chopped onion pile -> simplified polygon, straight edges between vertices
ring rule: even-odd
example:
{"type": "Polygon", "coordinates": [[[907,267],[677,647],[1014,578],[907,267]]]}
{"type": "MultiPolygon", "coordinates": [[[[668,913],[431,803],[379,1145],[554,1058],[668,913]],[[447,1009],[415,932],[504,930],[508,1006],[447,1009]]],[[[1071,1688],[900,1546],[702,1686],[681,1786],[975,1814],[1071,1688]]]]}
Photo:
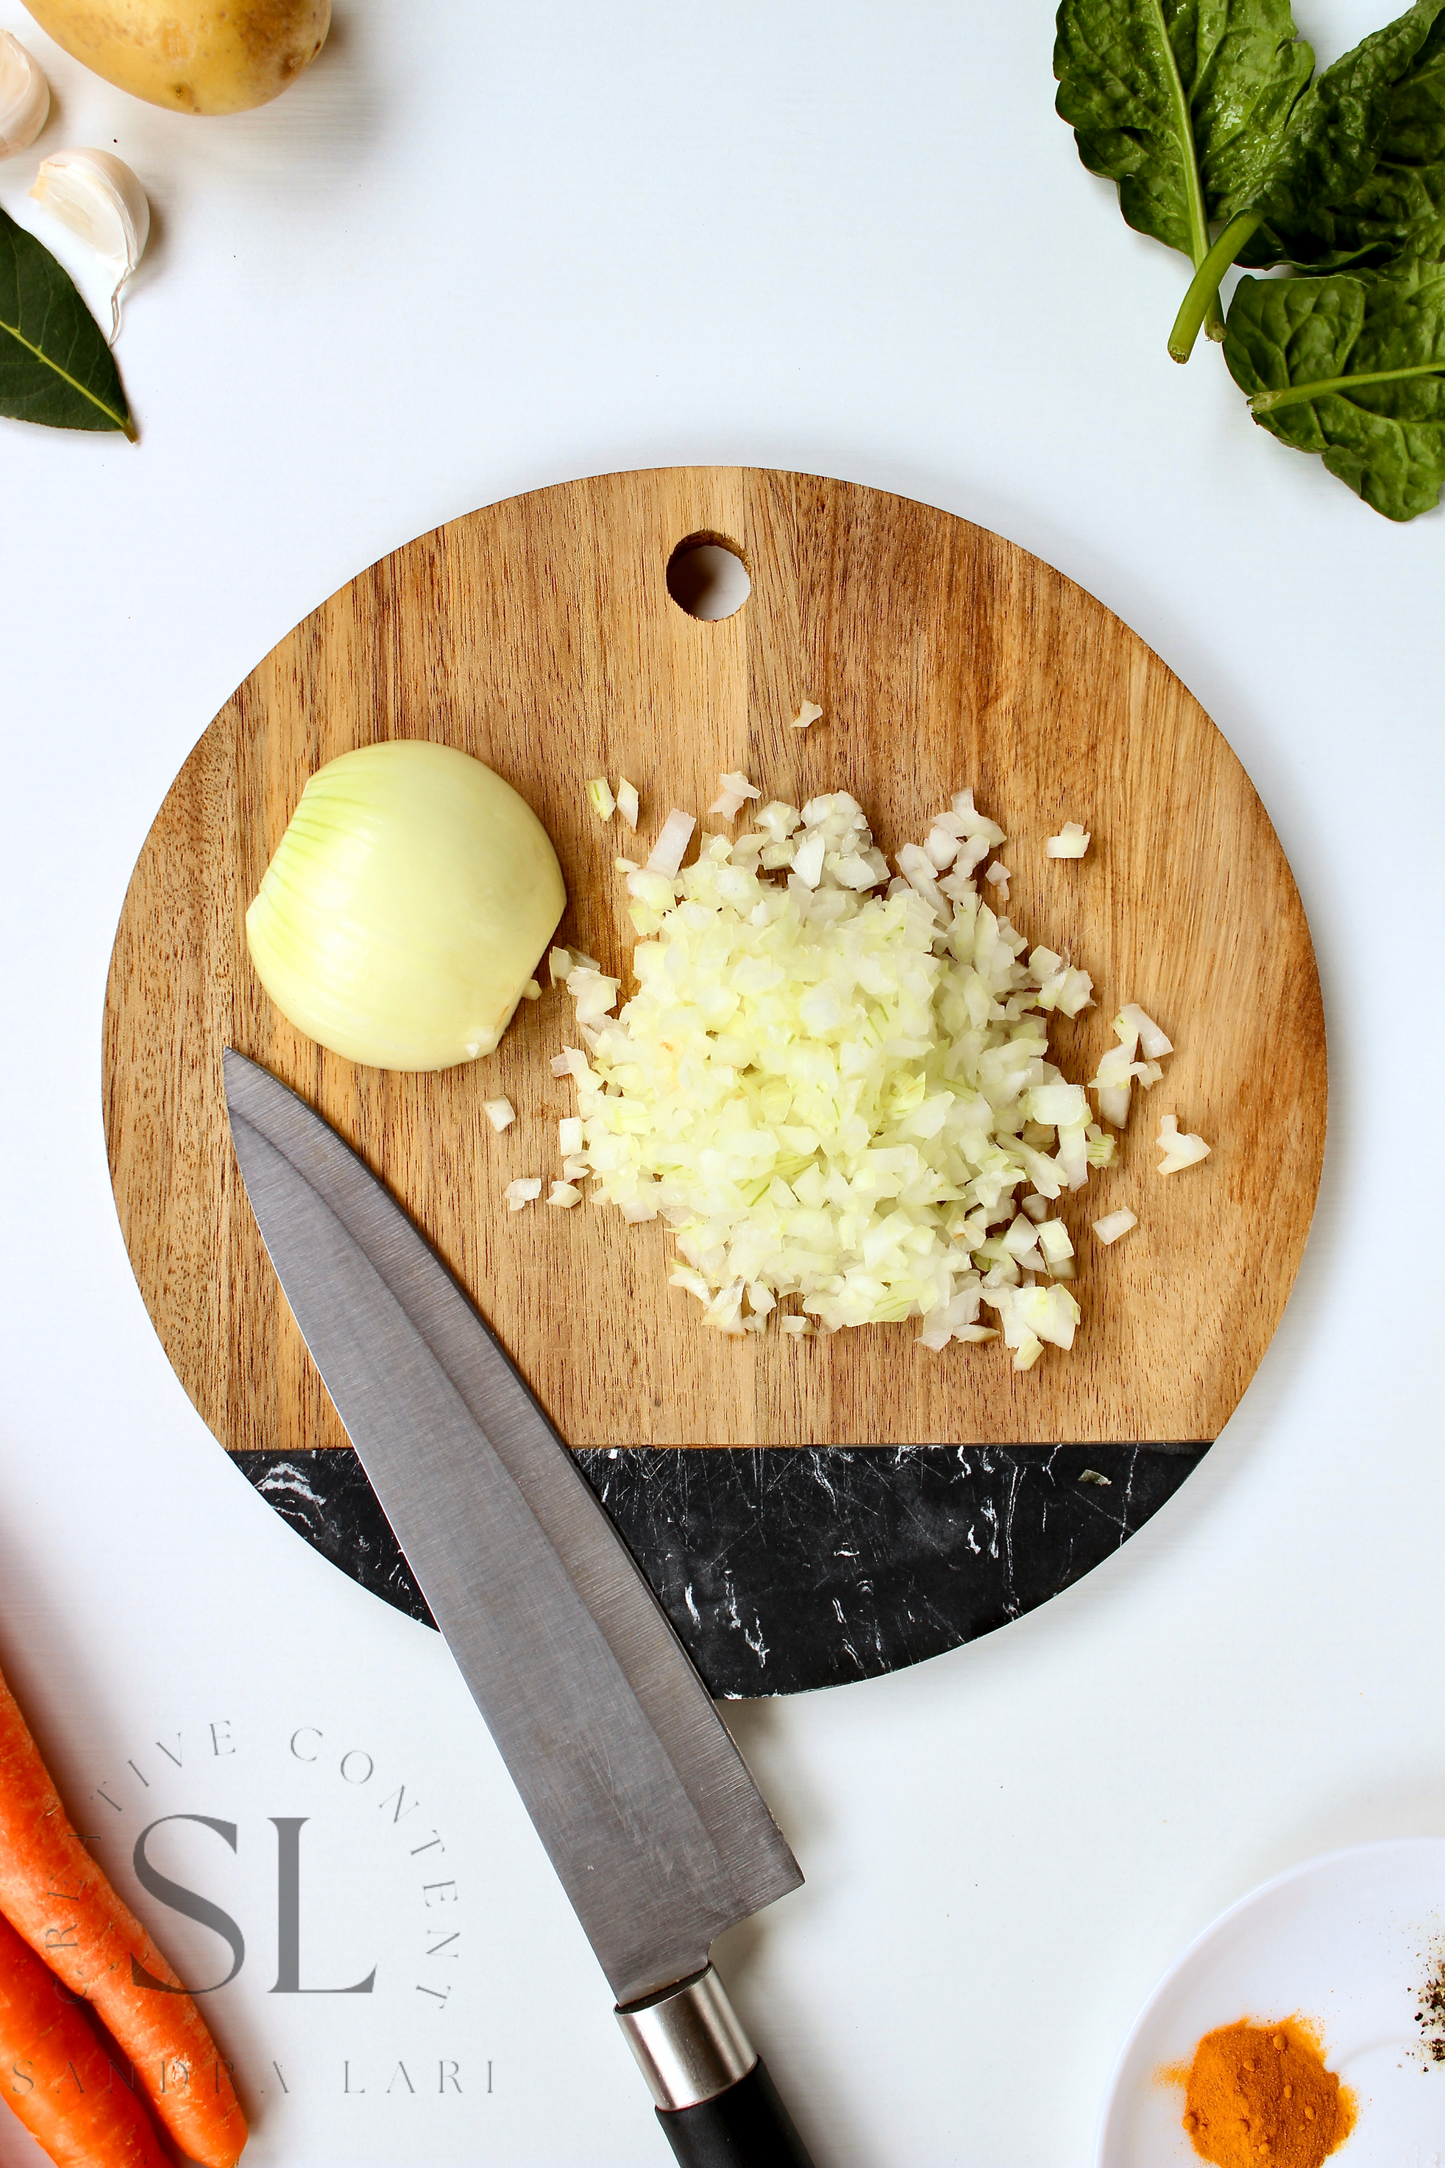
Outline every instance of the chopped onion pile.
{"type": "Polygon", "coordinates": [[[566,978],[585,1050],[565,1048],[552,1067],[578,1081],[577,1116],[560,1133],[569,1184],[585,1172],[630,1221],[665,1219],[678,1240],[672,1280],[700,1300],[708,1323],[729,1334],[759,1331],[784,1300],[798,1305],[779,1321],[790,1334],[919,1316],[925,1346],[1002,1337],[1022,1370],[1050,1343],[1068,1349],[1081,1313],[1065,1282],[1074,1273],[1072,1243],[1047,1204],[1113,1158],[1114,1142],[1091,1118],[1084,1088],[1067,1082],[1047,1058],[1048,1012],[1076,1017],[1091,999],[1090,977],[1047,948],[1035,949],[982,899],[971,874],[1004,837],[961,791],[922,844],[902,848],[894,881],[854,798],[843,792],[759,809],[752,834],[706,837],[697,863],[678,871],[695,822],[671,813],[645,868],[628,871],[638,991],[614,1019],[619,983],[580,958],[566,978]]]}

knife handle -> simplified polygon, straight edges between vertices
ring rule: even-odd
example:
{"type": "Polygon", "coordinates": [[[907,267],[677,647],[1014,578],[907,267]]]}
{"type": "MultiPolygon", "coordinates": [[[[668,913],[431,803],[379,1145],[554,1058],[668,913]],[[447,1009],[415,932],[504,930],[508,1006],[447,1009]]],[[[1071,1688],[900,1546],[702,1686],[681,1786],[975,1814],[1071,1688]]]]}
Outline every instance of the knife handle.
{"type": "Polygon", "coordinates": [[[680,2168],[812,2168],[812,2162],[760,2057],[745,2076],[721,2094],[680,2110],[655,2110],[680,2168]]]}
{"type": "Polygon", "coordinates": [[[617,2015],[652,2092],[659,2121],[681,2168],[812,2168],[811,2161],[766,2068],[747,2037],[712,1967],[662,1994],[617,2010],[617,2015]]]}

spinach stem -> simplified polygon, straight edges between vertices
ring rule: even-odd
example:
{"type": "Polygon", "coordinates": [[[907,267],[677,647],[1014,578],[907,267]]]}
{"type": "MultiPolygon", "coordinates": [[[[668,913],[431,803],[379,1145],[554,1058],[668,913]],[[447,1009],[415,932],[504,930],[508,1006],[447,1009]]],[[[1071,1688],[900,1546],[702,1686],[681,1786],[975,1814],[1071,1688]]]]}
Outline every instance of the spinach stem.
{"type": "MultiPolygon", "coordinates": [[[[1191,260],[1197,269],[1207,258],[1209,250],[1207,214],[1199,175],[1191,111],[1179,72],[1162,7],[1162,0],[1152,0],[1156,27],[1168,70],[1176,131],[1180,141],[1184,175],[1184,190],[1191,237],[1191,260]]],[[[1216,292],[1208,301],[1205,313],[1208,318],[1208,335],[1213,339],[1223,338],[1223,323],[1219,312],[1216,292]]]]}
{"type": "Polygon", "coordinates": [[[1445,375],[1445,359],[1435,362],[1378,372],[1363,372],[1260,392],[1250,396],[1248,404],[1255,415],[1271,412],[1283,406],[1334,393],[1347,393],[1358,387],[1391,383],[1420,377],[1445,375]]]}
{"type": "MultiPolygon", "coordinates": [[[[1182,302],[1167,344],[1171,357],[1181,364],[1189,359],[1202,324],[1210,317],[1219,322],[1218,288],[1224,274],[1263,220],[1264,212],[1248,208],[1229,222],[1200,262],[1182,302]]],[[[1224,334],[1210,327],[1209,336],[1216,339],[1224,334]]]]}

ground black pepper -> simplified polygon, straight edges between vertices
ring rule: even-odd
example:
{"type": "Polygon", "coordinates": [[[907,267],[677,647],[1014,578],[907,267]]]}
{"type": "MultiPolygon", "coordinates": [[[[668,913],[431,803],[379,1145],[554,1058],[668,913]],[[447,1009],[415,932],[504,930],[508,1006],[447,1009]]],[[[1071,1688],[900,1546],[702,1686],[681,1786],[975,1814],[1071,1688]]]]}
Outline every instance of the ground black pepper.
{"type": "Polygon", "coordinates": [[[1445,1941],[1441,1941],[1426,1957],[1426,1963],[1433,1966],[1420,1992],[1417,2022],[1421,2028],[1420,2045],[1427,2065],[1432,2063],[1445,2065],[1445,1941]]]}

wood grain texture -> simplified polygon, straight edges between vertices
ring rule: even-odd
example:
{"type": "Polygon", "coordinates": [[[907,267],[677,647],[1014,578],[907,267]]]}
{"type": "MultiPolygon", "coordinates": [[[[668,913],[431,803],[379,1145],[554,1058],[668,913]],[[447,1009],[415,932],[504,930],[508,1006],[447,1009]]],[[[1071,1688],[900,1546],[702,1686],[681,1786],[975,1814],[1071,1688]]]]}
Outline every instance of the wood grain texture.
{"type": "Polygon", "coordinates": [[[221,1093],[220,1050],[231,1043],[298,1088],[379,1173],[467,1286],[572,1444],[1086,1442],[1212,1439],[1235,1405],[1274,1330],[1299,1264],[1319,1178],[1325,1128],[1325,1048],[1318,979],[1302,907],[1276,836],[1242,768],[1203,710],[1143,642],[1086,593],[1009,542],[927,506],[834,481],[761,470],[686,469],[603,477],[504,502],[420,538],[367,570],[279,643],[207,729],[165,801],[135,868],[114,946],[104,1029],[105,1124],[119,1218],[147,1307],[189,1396],[225,1446],[284,1451],[345,1441],[265,1257],[231,1154],[221,1093]],[[555,1124],[572,1098],[548,1067],[572,1012],[561,989],[525,1005],[493,1058],[440,1074],[403,1077],[355,1067],[306,1042],[268,1003],[246,956],[243,916],[310,772],[348,747],[390,736],[431,737],[475,753],[523,792],[556,841],[571,899],[560,933],[621,973],[633,938],[611,863],[625,836],[590,813],[583,779],[626,772],[643,790],[643,840],[671,807],[705,808],[721,771],[741,765],[772,796],[849,788],[891,853],[966,783],[1007,832],[1014,922],[1092,972],[1099,1005],[1050,1034],[1066,1075],[1091,1075],[1120,1002],[1138,1000],[1176,1040],[1163,1082],[1136,1109],[1116,1165],[1062,1205],[1081,1258],[1077,1347],[1016,1376],[1000,1344],[925,1352],[909,1323],[796,1342],[775,1331],[738,1341],[701,1330],[694,1298],[666,1286],[664,1227],[628,1227],[612,1208],[506,1211],[501,1189],[514,1175],[559,1173],[555,1124]],[[666,593],[668,555],[693,533],[723,535],[742,550],[754,585],[745,607],[721,623],[694,621],[666,593]],[[1161,1180],[1152,1138],[1165,1111],[1213,1143],[1205,1166],[1161,1180]],[[1093,831],[1084,862],[1048,861],[1043,840],[1070,817],[1093,831]],[[1086,1223],[1125,1203],[1141,1225],[1106,1253],[1086,1223]],[[519,1120],[495,1137],[480,1105],[505,1091],[519,1120]],[[787,727],[804,695],[822,703],[826,719],[804,734],[787,727]]]}

